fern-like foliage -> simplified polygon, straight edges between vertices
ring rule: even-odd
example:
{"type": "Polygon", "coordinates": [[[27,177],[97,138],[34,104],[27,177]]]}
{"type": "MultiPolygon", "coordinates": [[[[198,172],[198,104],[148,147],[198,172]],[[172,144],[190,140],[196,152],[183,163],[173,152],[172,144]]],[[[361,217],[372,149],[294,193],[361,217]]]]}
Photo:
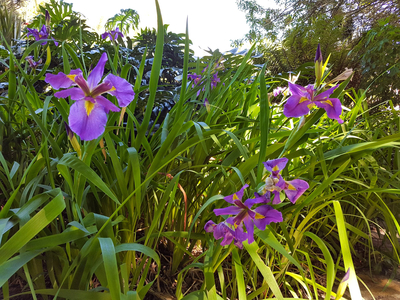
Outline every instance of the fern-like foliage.
{"type": "Polygon", "coordinates": [[[130,9],[120,9],[121,12],[108,19],[105,25],[105,29],[108,31],[115,29],[115,27],[119,27],[123,34],[127,35],[131,27],[134,30],[138,28],[139,23],[140,19],[139,15],[136,10],[130,9]]]}

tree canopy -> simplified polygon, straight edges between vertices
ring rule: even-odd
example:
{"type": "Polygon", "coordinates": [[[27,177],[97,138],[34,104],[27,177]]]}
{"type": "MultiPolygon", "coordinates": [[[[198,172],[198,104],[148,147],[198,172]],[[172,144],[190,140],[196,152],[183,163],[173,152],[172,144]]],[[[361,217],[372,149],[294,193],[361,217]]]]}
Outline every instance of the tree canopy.
{"type": "MultiPolygon", "coordinates": [[[[355,72],[351,86],[357,89],[365,89],[369,87],[372,95],[381,102],[390,99],[400,103],[399,91],[400,87],[400,74],[398,65],[400,57],[399,45],[400,41],[400,1],[386,0],[374,0],[370,1],[356,0],[275,0],[276,7],[264,7],[261,1],[251,0],[237,0],[237,4],[240,9],[246,12],[246,18],[251,29],[242,40],[236,40],[233,44],[238,47],[246,40],[252,43],[257,43],[257,49],[264,55],[260,63],[268,62],[268,67],[273,74],[294,71],[306,63],[313,60],[317,45],[320,44],[324,58],[331,54],[331,63],[335,74],[342,72],[347,68],[352,68],[355,72]]],[[[302,68],[303,74],[307,74],[307,69],[302,68]]]]}
{"type": "Polygon", "coordinates": [[[370,1],[356,0],[318,0],[314,1],[310,0],[275,0],[276,8],[268,8],[261,5],[255,0],[237,0],[237,4],[240,9],[246,12],[246,20],[250,24],[251,30],[246,38],[253,41],[267,36],[272,39],[276,38],[279,34],[298,26],[309,26],[314,20],[322,17],[341,20],[341,25],[345,31],[345,39],[353,34],[359,35],[363,32],[370,30],[379,20],[391,16],[398,16],[392,20],[395,24],[399,22],[400,8],[400,2],[389,0],[374,0],[370,1]]]}

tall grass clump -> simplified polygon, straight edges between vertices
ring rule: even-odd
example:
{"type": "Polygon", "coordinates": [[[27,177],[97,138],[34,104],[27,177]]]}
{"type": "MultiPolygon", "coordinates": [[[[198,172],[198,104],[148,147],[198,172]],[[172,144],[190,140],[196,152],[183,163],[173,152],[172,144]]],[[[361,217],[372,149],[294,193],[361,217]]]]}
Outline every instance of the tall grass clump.
{"type": "Polygon", "coordinates": [[[188,25],[176,49],[183,49],[183,66],[171,80],[167,81],[164,37],[167,33],[156,1],[158,25],[151,67],[148,72],[148,49],[144,50],[142,58],[134,65],[125,45],[118,27],[104,35],[111,41],[98,40],[109,50],[90,56],[90,42],[73,43],[74,38],[61,40],[52,29],[50,18],[57,11],[44,15],[46,38],[37,38],[25,48],[22,57],[17,58],[9,45],[7,68],[0,80],[8,83],[8,90],[1,95],[0,118],[0,283],[3,299],[12,299],[15,292],[12,282],[15,277],[26,283],[26,289],[18,293],[49,299],[138,299],[169,294],[179,299],[308,299],[349,297],[345,292],[348,286],[351,299],[361,299],[360,284],[356,271],[361,267],[398,269],[399,261],[398,223],[399,121],[397,111],[392,107],[373,115],[365,104],[367,92],[347,89],[352,74],[331,74],[330,66],[318,50],[314,64],[315,80],[298,75],[288,77],[267,76],[268,63],[260,67],[253,64],[254,47],[238,55],[235,51],[193,59],[191,55],[188,25]],[[168,111],[157,109],[161,95],[174,103],[168,111]],[[376,231],[383,235],[382,241],[387,247],[376,247],[371,238],[376,231]],[[352,108],[341,107],[345,96],[353,102],[352,108]],[[306,86],[296,84],[297,80],[312,83],[306,86]],[[142,100],[145,110],[137,109],[142,100]],[[53,58],[63,63],[54,66],[53,58]]]}

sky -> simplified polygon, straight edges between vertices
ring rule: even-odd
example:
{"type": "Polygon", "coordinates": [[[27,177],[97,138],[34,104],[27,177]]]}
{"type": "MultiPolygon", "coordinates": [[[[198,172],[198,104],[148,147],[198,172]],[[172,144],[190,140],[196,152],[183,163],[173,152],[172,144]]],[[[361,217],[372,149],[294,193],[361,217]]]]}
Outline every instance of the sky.
{"type": "MultiPolygon", "coordinates": [[[[189,32],[189,37],[193,43],[192,50],[194,50],[196,56],[202,56],[207,54],[202,49],[210,48],[213,50],[219,49],[222,53],[231,49],[230,45],[232,40],[243,38],[245,34],[249,31],[249,27],[246,23],[245,17],[245,13],[238,9],[235,0],[203,0],[199,1],[191,0],[159,0],[164,25],[169,24],[168,30],[175,33],[185,33],[186,25],[186,19],[188,16],[189,32]]],[[[99,28],[99,34],[104,33],[104,27],[99,25],[103,25],[108,18],[112,17],[122,9],[126,9],[130,8],[136,10],[140,17],[139,27],[143,28],[147,26],[151,28],[156,27],[157,23],[155,0],[65,0],[69,3],[73,3],[73,10],[82,13],[88,20],[87,24],[94,29],[99,28]]]]}

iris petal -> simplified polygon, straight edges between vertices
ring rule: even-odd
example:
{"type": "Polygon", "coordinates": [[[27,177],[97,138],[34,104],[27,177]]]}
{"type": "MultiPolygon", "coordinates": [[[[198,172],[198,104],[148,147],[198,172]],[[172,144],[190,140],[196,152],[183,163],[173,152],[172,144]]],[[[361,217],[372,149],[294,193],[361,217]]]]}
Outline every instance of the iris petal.
{"type": "Polygon", "coordinates": [[[339,123],[343,123],[343,121],[340,117],[341,113],[342,113],[342,109],[340,100],[337,98],[328,98],[328,99],[321,101],[315,101],[314,103],[319,107],[325,109],[329,118],[337,120],[339,123]]]}
{"type": "Polygon", "coordinates": [[[76,78],[74,77],[78,75],[82,75],[82,71],[79,69],[72,69],[69,75],[64,74],[63,72],[60,72],[56,75],[48,73],[47,73],[45,78],[45,82],[50,84],[54,89],[67,88],[75,84],[73,80],[70,78],[76,78]],[[71,75],[75,75],[75,76],[71,76],[71,75]]]}
{"type": "Polygon", "coordinates": [[[69,95],[71,98],[71,100],[83,100],[85,96],[84,92],[79,88],[71,88],[69,89],[63,90],[55,93],[54,96],[58,98],[67,98],[69,95]]]}
{"type": "Polygon", "coordinates": [[[249,245],[250,244],[254,242],[254,225],[253,221],[250,217],[246,217],[243,221],[244,225],[245,224],[247,232],[247,237],[249,245]]]}
{"type": "Polygon", "coordinates": [[[72,131],[76,133],[82,140],[92,140],[97,138],[104,132],[107,121],[107,115],[103,106],[99,103],[95,103],[94,107],[88,117],[85,107],[85,101],[77,101],[72,105],[70,109],[69,120],[69,125],[72,131]]]}
{"type": "Polygon", "coordinates": [[[113,87],[111,83],[107,82],[103,82],[94,88],[91,92],[91,96],[94,98],[95,98],[100,95],[104,93],[109,92],[113,87]]]}
{"type": "Polygon", "coordinates": [[[74,77],[74,79],[75,83],[80,87],[87,97],[88,96],[91,94],[91,91],[89,87],[87,82],[86,81],[83,77],[82,75],[78,75],[74,77]]]}
{"type": "Polygon", "coordinates": [[[283,220],[282,213],[272,208],[272,207],[268,205],[264,205],[256,208],[255,210],[258,215],[262,216],[262,218],[256,218],[254,221],[255,226],[259,229],[261,230],[265,230],[266,226],[270,224],[272,222],[282,222],[283,220]]]}
{"type": "Polygon", "coordinates": [[[104,68],[108,58],[106,53],[103,53],[98,63],[94,69],[91,72],[88,77],[88,80],[87,80],[90,90],[92,90],[97,86],[101,79],[104,73],[104,68]]]}
{"type": "Polygon", "coordinates": [[[308,100],[304,100],[307,99],[298,95],[291,95],[293,96],[289,97],[285,105],[284,104],[284,108],[283,112],[286,117],[299,117],[308,114],[310,110],[308,106],[308,105],[312,103],[312,101],[308,100]]]}
{"type": "Polygon", "coordinates": [[[111,89],[108,93],[116,97],[118,101],[119,106],[124,107],[128,106],[130,103],[134,98],[135,94],[133,90],[132,86],[129,82],[124,79],[119,77],[112,74],[110,74],[104,79],[104,83],[109,83],[115,89],[111,89]]]}
{"type": "Polygon", "coordinates": [[[266,200],[262,197],[255,197],[257,198],[247,199],[244,203],[244,205],[250,209],[251,209],[252,206],[259,203],[262,203],[266,200]]]}
{"type": "Polygon", "coordinates": [[[321,93],[314,97],[314,101],[318,101],[328,99],[330,96],[339,85],[337,85],[321,93]]]}
{"type": "Polygon", "coordinates": [[[111,109],[111,111],[116,112],[120,111],[121,110],[110,101],[104,97],[102,96],[97,96],[96,99],[96,101],[102,105],[105,109],[106,113],[108,113],[111,109]]]}
{"type": "Polygon", "coordinates": [[[214,221],[210,220],[205,224],[204,228],[206,232],[213,232],[216,225],[214,221]]]}
{"type": "Polygon", "coordinates": [[[287,187],[284,189],[285,193],[289,200],[293,203],[295,203],[300,196],[309,188],[309,184],[305,181],[300,179],[294,179],[294,180],[286,182],[287,187]]]}
{"type": "Polygon", "coordinates": [[[59,90],[57,89],[64,88],[68,88],[74,84],[74,81],[73,81],[69,78],[62,72],[60,72],[56,75],[49,73],[47,73],[45,78],[45,82],[50,84],[53,88],[59,90]]]}
{"type": "Polygon", "coordinates": [[[231,206],[229,207],[218,209],[214,209],[214,212],[216,216],[223,215],[231,215],[229,214],[235,215],[241,212],[243,210],[240,208],[235,206],[231,206]]]}
{"type": "Polygon", "coordinates": [[[224,197],[224,200],[232,204],[233,204],[234,200],[235,200],[234,197],[240,200],[242,199],[244,193],[244,189],[245,189],[250,185],[246,184],[240,189],[241,190],[231,195],[224,197]]]}
{"type": "Polygon", "coordinates": [[[288,83],[289,87],[289,90],[293,96],[294,95],[301,97],[299,98],[303,97],[308,98],[310,101],[312,95],[310,95],[309,91],[304,87],[290,82],[288,83]]]}
{"type": "Polygon", "coordinates": [[[281,158],[268,161],[263,163],[266,169],[270,172],[271,172],[274,177],[276,177],[279,172],[284,169],[288,161],[288,159],[284,157],[281,158]]]}

